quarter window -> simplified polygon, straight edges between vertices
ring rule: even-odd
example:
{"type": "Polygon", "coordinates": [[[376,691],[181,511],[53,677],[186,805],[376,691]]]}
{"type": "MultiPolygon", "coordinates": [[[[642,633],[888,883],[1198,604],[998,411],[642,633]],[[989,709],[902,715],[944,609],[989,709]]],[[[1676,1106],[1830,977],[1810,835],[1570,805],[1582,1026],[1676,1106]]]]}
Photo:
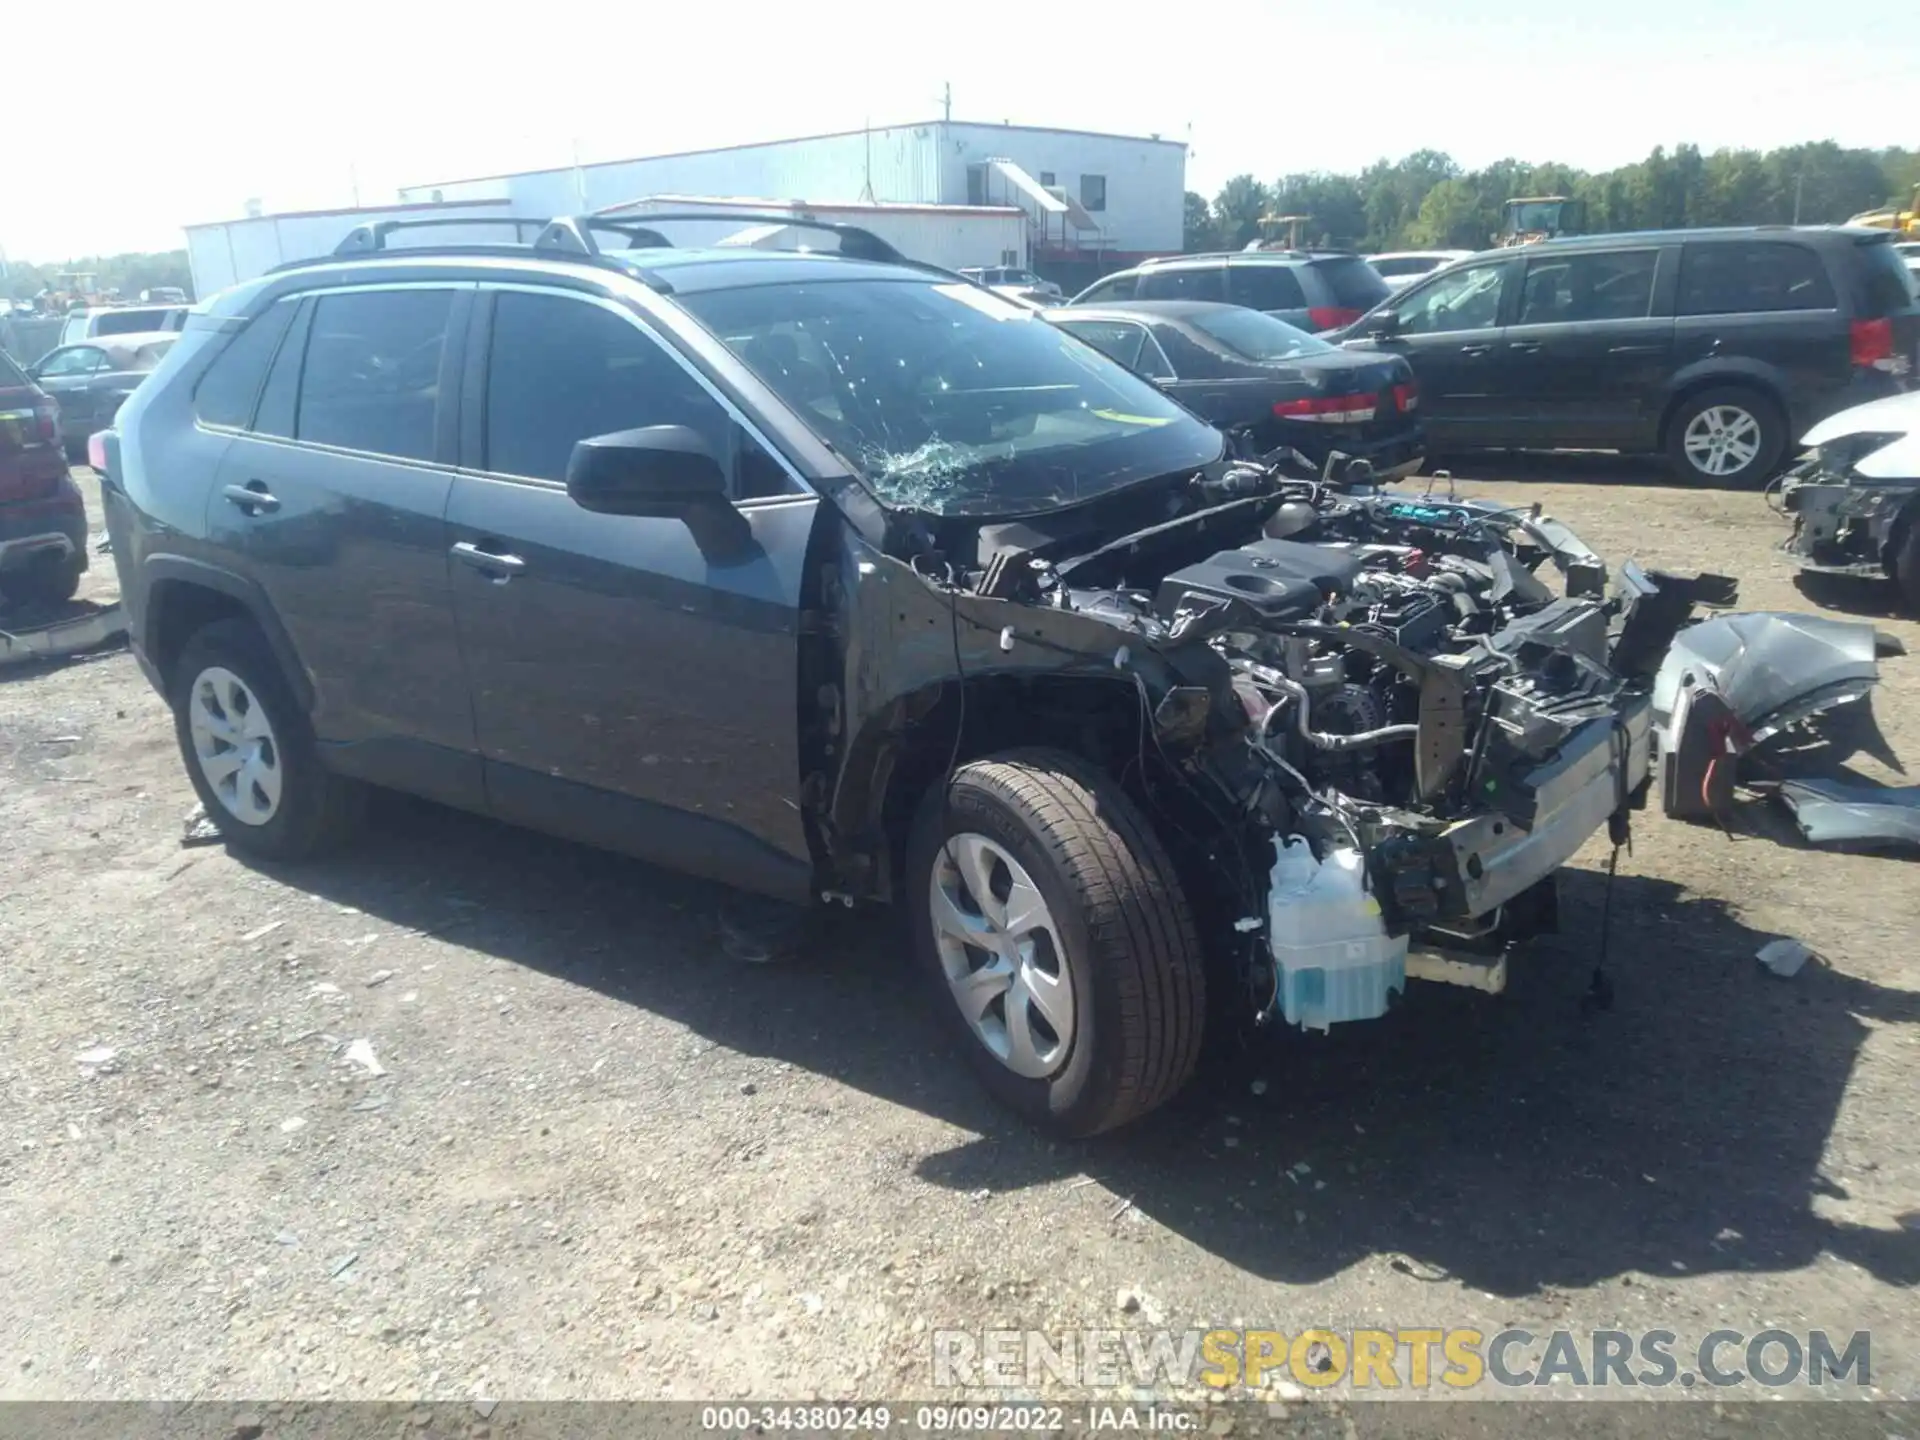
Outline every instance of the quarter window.
{"type": "Polygon", "coordinates": [[[1836,308],[1836,298],[1819,256],[1809,247],[1781,242],[1689,243],[1683,249],[1676,312],[1683,316],[1831,309],[1836,308]]]}
{"type": "MultiPolygon", "coordinates": [[[[783,471],[693,376],[636,323],[598,305],[565,297],[505,291],[496,296],[487,379],[485,468],[493,472],[556,481],[563,480],[575,444],[591,437],[652,426],[683,425],[699,433],[729,478],[736,499],[779,494],[791,488],[783,471]]],[[[768,337],[772,363],[794,345],[792,337],[768,337]]]]}
{"type": "Polygon", "coordinates": [[[448,290],[394,290],[323,296],[318,300],[308,336],[295,429],[297,439],[407,459],[428,460],[434,455],[441,366],[453,296],[448,290]]]}
{"type": "Polygon", "coordinates": [[[1292,311],[1306,308],[1306,299],[1298,279],[1291,268],[1283,265],[1254,263],[1229,266],[1229,296],[1233,304],[1259,311],[1292,311]]]}
{"type": "Polygon", "coordinates": [[[290,300],[272,306],[233,337],[205,373],[195,392],[195,410],[201,424],[245,429],[252,421],[255,403],[272,358],[297,306],[290,300]]]}
{"type": "Polygon", "coordinates": [[[1517,324],[1545,324],[1645,318],[1650,308],[1659,251],[1645,250],[1535,256],[1529,259],[1517,324]]]}

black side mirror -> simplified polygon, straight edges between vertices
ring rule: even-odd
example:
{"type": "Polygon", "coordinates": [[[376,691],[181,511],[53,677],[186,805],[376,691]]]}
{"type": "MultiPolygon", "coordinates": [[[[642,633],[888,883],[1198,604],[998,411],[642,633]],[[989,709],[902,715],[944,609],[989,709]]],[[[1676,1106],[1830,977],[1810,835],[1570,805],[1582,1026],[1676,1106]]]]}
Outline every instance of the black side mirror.
{"type": "Polygon", "coordinates": [[[1375,314],[1368,328],[1371,334],[1379,338],[1389,338],[1399,333],[1401,321],[1398,311],[1390,308],[1379,311],[1375,314]]]}
{"type": "Polygon", "coordinates": [[[729,501],[725,474],[702,436],[685,425],[660,425],[593,437],[576,443],[569,461],[566,484],[570,498],[584,510],[604,514],[677,518],[686,522],[703,552],[715,556],[737,552],[752,535],[747,521],[729,501]]]}

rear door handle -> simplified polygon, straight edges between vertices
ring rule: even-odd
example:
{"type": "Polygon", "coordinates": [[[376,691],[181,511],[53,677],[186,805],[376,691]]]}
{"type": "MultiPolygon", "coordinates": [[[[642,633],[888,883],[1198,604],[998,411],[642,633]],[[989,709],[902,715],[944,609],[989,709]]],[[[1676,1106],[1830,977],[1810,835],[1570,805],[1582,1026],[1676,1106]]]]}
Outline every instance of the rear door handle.
{"type": "Polygon", "coordinates": [[[1460,346],[1458,353],[1463,356],[1474,357],[1483,356],[1490,353],[1493,348],[1489,343],[1479,345],[1460,346]]]}
{"type": "Polygon", "coordinates": [[[1622,345],[1610,347],[1607,353],[1611,355],[1659,355],[1665,353],[1667,347],[1660,345],[1653,345],[1622,345]]]}
{"type": "Polygon", "coordinates": [[[244,514],[271,513],[279,510],[281,502],[269,492],[264,482],[253,480],[244,485],[233,484],[223,487],[222,493],[227,500],[239,507],[244,514]]]}
{"type": "Polygon", "coordinates": [[[459,542],[453,545],[450,552],[455,559],[486,575],[496,583],[504,583],[527,569],[527,563],[521,556],[484,548],[482,544],[459,542]]]}
{"type": "Polygon", "coordinates": [[[1542,347],[1542,342],[1532,342],[1522,341],[1520,342],[1510,342],[1509,347],[1510,351],[1529,354],[1538,353],[1542,347]]]}

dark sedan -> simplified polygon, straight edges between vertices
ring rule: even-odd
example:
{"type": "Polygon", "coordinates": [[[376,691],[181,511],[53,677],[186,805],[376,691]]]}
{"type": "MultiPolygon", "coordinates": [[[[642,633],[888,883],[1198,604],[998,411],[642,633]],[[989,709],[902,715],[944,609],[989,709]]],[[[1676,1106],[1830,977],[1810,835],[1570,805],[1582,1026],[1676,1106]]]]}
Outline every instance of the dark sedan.
{"type": "Polygon", "coordinates": [[[174,331],[119,335],[55,348],[29,368],[28,375],[59,403],[61,436],[71,456],[83,452],[88,435],[110,425],[120,405],[180,338],[174,331]]]}
{"type": "Polygon", "coordinates": [[[1261,312],[1221,303],[1182,301],[1144,301],[1102,306],[1081,305],[1048,311],[1046,318],[1154,383],[1214,426],[1241,439],[1253,454],[1287,444],[1320,466],[1334,453],[1367,460],[1382,475],[1412,473],[1423,459],[1423,436],[1417,417],[1417,389],[1413,371],[1402,357],[1346,351],[1261,312]]]}

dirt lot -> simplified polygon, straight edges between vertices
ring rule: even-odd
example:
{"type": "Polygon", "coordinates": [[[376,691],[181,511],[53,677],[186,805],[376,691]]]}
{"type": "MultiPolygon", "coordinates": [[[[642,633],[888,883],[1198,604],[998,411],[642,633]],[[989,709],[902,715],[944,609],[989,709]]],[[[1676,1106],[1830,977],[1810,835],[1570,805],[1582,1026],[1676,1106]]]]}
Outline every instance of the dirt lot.
{"type": "MultiPolygon", "coordinates": [[[[1920,1394],[1920,1150],[1912,1115],[1920,1087],[1920,888],[1910,861],[1829,854],[1643,817],[1613,898],[1615,1008],[1582,1014],[1602,890],[1603,847],[1591,846],[1565,884],[1568,934],[1527,959],[1500,1000],[1425,986],[1388,1020],[1279,1042],[1216,1074],[1143,1130],[1090,1145],[1052,1145],[1005,1119],[946,1052],[886,923],[870,922],[791,965],[743,966],[715,943],[720,891],[598,853],[395,798],[350,858],[279,874],[180,841],[191,799],[165,712],[126,655],[5,675],[0,699],[0,1397],[929,1397],[933,1327],[1443,1326],[1873,1331],[1873,1379],[1883,1395],[1920,1394]],[[1752,953],[1775,934],[1805,938],[1827,962],[1784,981],[1761,972],[1752,953]],[[366,1040],[383,1074],[347,1057],[366,1040]]],[[[1485,461],[1474,493],[1544,501],[1605,555],[1739,575],[1746,607],[1805,608],[1757,497],[1664,489],[1627,462],[1485,461]]],[[[1916,654],[1886,663],[1878,710],[1896,748],[1920,758],[1920,624],[1882,619],[1916,654]]]]}

